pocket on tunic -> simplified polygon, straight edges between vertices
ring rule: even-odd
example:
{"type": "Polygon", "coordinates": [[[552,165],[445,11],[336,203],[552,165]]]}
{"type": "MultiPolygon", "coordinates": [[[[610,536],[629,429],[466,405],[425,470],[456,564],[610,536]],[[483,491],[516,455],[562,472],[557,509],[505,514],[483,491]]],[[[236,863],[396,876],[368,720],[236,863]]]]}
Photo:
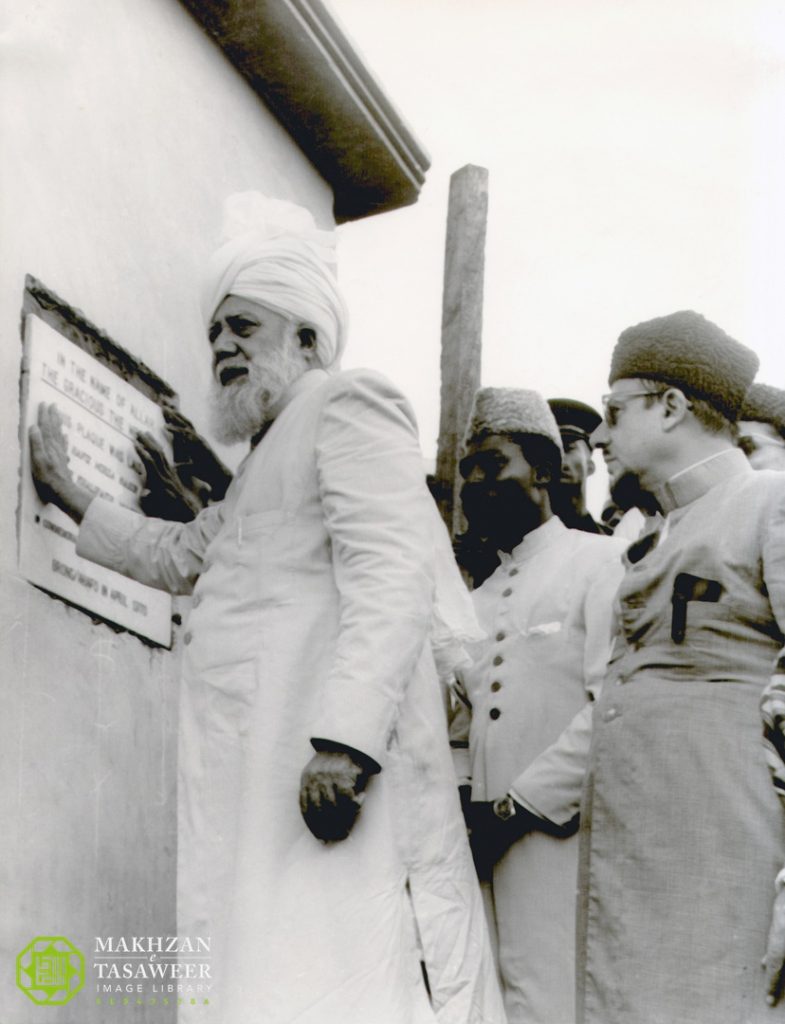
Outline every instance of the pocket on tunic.
{"type": "Polygon", "coordinates": [[[563,625],[561,621],[552,621],[531,626],[521,631],[526,637],[548,636],[561,632],[563,625]]]}
{"type": "Polygon", "coordinates": [[[738,615],[726,602],[702,602],[694,601],[688,603],[686,611],[686,621],[683,645],[716,650],[716,645],[727,643],[740,626],[738,615]]]}

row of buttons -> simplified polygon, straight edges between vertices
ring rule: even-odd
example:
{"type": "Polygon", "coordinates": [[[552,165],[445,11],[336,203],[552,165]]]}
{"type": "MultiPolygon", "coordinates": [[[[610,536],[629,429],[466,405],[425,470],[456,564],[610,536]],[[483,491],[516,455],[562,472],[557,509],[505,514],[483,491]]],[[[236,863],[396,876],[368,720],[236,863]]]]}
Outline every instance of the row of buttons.
{"type": "MultiPolygon", "coordinates": [[[[495,721],[503,714],[499,708],[494,707],[489,710],[489,715],[490,719],[495,721]]],[[[502,683],[496,680],[491,683],[490,691],[496,693],[502,689],[502,683]]],[[[496,655],[493,659],[492,664],[497,667],[503,664],[504,660],[503,655],[496,655]]],[[[502,592],[502,597],[510,597],[513,593],[513,587],[506,587],[502,592]]],[[[505,631],[499,631],[495,637],[497,642],[503,641],[506,637],[505,631]]],[[[516,567],[509,570],[508,575],[512,577],[517,575],[519,571],[516,567]]]]}
{"type": "MultiPolygon", "coordinates": [[[[615,707],[610,707],[603,714],[603,722],[610,722],[620,715],[620,711],[615,707]]],[[[495,721],[503,714],[499,708],[493,707],[489,711],[489,715],[490,719],[495,721]]],[[[501,684],[497,681],[491,685],[491,690],[496,692],[501,688],[501,684]]]]}

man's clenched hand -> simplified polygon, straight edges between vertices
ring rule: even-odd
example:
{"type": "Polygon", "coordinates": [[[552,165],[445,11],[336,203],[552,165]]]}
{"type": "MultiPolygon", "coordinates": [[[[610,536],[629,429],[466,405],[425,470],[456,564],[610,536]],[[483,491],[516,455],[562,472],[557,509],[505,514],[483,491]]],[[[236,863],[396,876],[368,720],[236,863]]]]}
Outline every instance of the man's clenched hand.
{"type": "Polygon", "coordinates": [[[319,752],[313,756],[304,769],[301,776],[300,809],[307,826],[315,837],[325,842],[344,840],[351,830],[360,811],[369,775],[347,752],[319,752]]]}

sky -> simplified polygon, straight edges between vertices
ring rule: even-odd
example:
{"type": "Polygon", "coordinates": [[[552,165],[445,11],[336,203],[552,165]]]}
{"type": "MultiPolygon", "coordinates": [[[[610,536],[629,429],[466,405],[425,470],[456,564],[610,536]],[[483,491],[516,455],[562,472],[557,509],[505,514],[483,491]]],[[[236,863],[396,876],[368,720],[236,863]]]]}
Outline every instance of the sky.
{"type": "MultiPolygon", "coordinates": [[[[328,0],[329,7],[433,161],[419,200],[411,207],[341,226],[339,233],[339,272],[351,313],[350,340],[343,366],[373,366],[397,382],[415,405],[425,457],[434,458],[438,428],[441,298],[449,175],[469,163],[487,168],[490,177],[483,319],[482,384],[534,388],[547,396],[568,395],[598,406],[605,390],[611,351],[620,332],[629,325],[680,309],[693,308],[757,351],[762,361],[758,379],[785,388],[785,0],[413,0],[328,0]]],[[[594,483],[593,506],[600,500],[601,472],[594,483]]]]}

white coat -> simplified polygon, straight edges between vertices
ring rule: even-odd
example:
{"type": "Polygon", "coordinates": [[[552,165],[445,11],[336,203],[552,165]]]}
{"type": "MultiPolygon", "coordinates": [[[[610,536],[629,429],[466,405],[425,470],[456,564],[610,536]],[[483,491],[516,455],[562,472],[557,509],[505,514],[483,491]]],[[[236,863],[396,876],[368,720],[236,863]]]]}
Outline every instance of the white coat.
{"type": "Polygon", "coordinates": [[[150,584],[194,596],[185,642],[180,722],[178,915],[180,935],[210,935],[213,942],[217,1019],[228,1024],[477,1024],[503,1021],[477,886],[467,847],[447,741],[443,706],[428,640],[434,592],[432,505],[426,490],[412,410],[387,381],[365,370],[329,375],[314,369],[290,388],[285,407],[257,448],[245,459],[222,505],[209,508],[190,524],[166,524],[94,500],[80,529],[79,553],[150,584]],[[323,845],[305,828],[297,805],[301,770],[312,756],[311,737],[327,738],[360,750],[380,762],[383,771],[371,779],[357,824],[345,842],[323,845]],[[422,982],[418,939],[431,986],[432,1005],[422,982]]]}
{"type": "MultiPolygon", "coordinates": [[[[621,556],[626,545],[623,540],[569,530],[555,516],[526,536],[511,554],[502,553],[499,568],[473,595],[478,618],[489,639],[476,646],[474,663],[461,676],[471,706],[468,765],[463,755],[463,781],[471,781],[473,801],[495,800],[509,792],[532,811],[561,825],[577,812],[586,757],[575,756],[572,720],[581,723],[604,678],[614,633],[614,596],[623,575],[621,556]],[[548,747],[547,763],[538,759],[548,747]]],[[[511,1024],[568,1024],[575,1019],[575,968],[574,947],[578,845],[577,835],[561,840],[537,831],[514,843],[494,868],[488,894],[489,913],[496,935],[506,1009],[511,1024]]],[[[461,744],[461,719],[457,717],[452,729],[453,744],[461,744]]]]}

